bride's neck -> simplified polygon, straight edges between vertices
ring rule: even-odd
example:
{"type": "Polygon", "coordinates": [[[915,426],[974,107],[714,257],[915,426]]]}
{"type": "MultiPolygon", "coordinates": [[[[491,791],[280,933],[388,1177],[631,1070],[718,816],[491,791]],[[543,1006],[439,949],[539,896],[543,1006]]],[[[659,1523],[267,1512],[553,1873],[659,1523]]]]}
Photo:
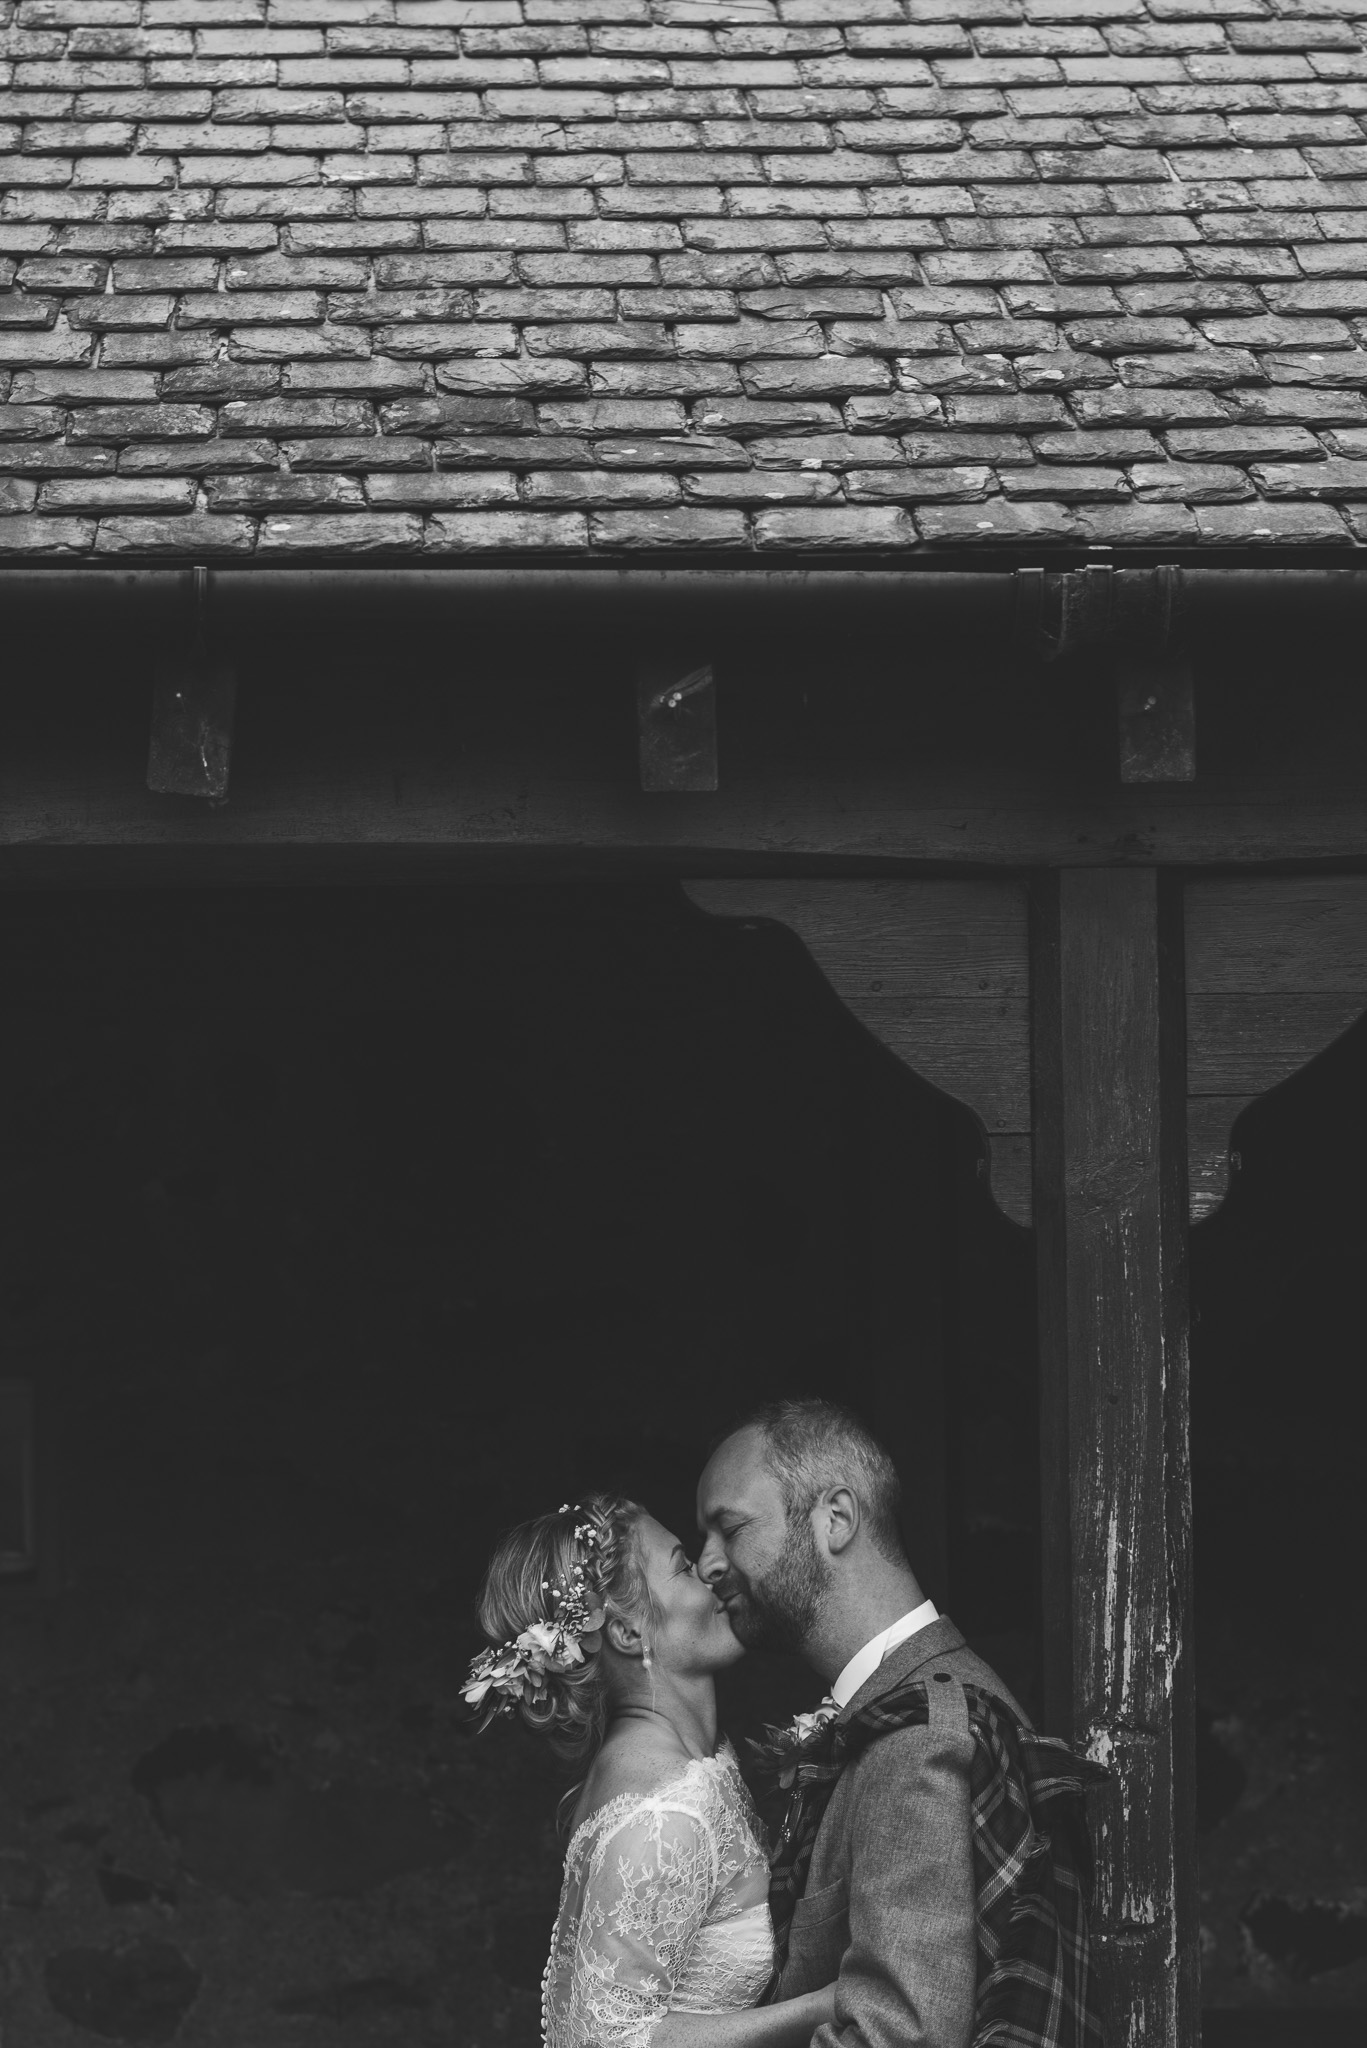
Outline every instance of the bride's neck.
{"type": "Polygon", "coordinates": [[[618,1704],[613,1717],[615,1722],[652,1726],[662,1735],[669,1734],[683,1753],[693,1759],[713,1755],[717,1741],[716,1687],[710,1675],[686,1680],[678,1676],[643,1672],[639,1683],[633,1684],[618,1704]]]}

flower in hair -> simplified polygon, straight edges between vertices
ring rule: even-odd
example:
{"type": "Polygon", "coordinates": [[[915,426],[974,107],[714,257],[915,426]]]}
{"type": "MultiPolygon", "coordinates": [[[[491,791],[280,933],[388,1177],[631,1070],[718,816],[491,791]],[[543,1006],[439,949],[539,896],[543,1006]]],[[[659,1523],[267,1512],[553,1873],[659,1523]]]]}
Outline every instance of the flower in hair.
{"type": "MultiPolygon", "coordinates": [[[[519,1703],[541,1706],[549,1697],[549,1675],[575,1669],[599,1648],[606,1609],[589,1583],[583,1563],[576,1559],[569,1572],[554,1584],[543,1582],[552,1610],[550,1618],[533,1621],[511,1641],[479,1653],[472,1661],[460,1693],[471,1709],[486,1707],[492,1716],[513,1711],[519,1703]]],[[[586,1523],[575,1527],[575,1539],[590,1548],[597,1542],[597,1531],[586,1523]]],[[[566,1504],[561,1513],[580,1512],[566,1504]]]]}

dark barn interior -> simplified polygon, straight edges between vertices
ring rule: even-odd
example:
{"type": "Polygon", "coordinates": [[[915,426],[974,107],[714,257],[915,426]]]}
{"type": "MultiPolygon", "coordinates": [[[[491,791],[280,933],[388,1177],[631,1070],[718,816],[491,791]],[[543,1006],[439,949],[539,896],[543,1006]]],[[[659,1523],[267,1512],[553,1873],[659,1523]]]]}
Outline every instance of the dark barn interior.
{"type": "MultiPolygon", "coordinates": [[[[906,690],[906,644],[869,605],[854,678],[838,620],[797,616],[772,635],[733,619],[723,793],[683,800],[706,846],[683,862],[637,790],[622,654],[583,611],[558,672],[543,641],[495,670],[498,688],[453,690],[443,667],[484,659],[479,621],[455,644],[416,630],[397,678],[391,638],[359,615],[326,640],[267,621],[247,636],[232,800],[175,848],[180,889],[144,886],[186,819],[144,792],[148,677],[131,655],[97,661],[88,617],[15,658],[51,661],[51,689],[5,694],[0,765],[23,759],[0,927],[3,1413],[11,1438],[28,1424],[12,1390],[36,1390],[37,1472],[0,1471],[32,1491],[34,1567],[0,1577],[0,1889],[6,2027],[23,2048],[69,2048],[87,2032],[201,2048],[530,2046],[557,1867],[554,1772],[533,1744],[504,1729],[470,1745],[455,1709],[479,1565],[498,1526],[601,1478],[621,1481],[686,1529],[693,1469],[722,1421],[780,1387],[852,1396],[898,1451],[908,1490],[908,1537],[929,1588],[1032,1705],[1041,1700],[1034,1238],[992,1203],[975,1119],[866,1035],[788,929],[700,914],[673,875],[730,872],[747,804],[764,811],[767,873],[800,870],[798,819],[837,870],[858,825],[869,853],[933,803],[985,870],[1011,838],[1043,861],[1106,829],[1112,728],[1078,670],[1032,671],[989,640],[994,618],[917,641],[919,689],[906,690]],[[451,778],[470,841],[450,882],[451,778]]],[[[1203,1943],[1210,2043],[1339,2041],[1367,2012],[1363,1867],[1360,1312],[1367,1043],[1358,1029],[1243,1116],[1232,1193],[1191,1238],[1203,1943]]],[[[1254,611],[1202,645],[1202,777],[1230,806],[1272,748],[1314,802],[1348,804],[1365,709],[1347,636],[1288,701],[1275,687],[1298,642],[1254,611]]],[[[737,1676],[726,1710],[738,1731],[808,1697],[809,1680],[754,1663],[737,1676]]],[[[1203,818],[1144,792],[1141,853],[1196,861],[1203,818]]]]}
{"type": "MultiPolygon", "coordinates": [[[[600,1478],[627,1486],[687,1534],[691,1478],[719,1424],[783,1387],[851,1393],[896,1445],[908,1485],[908,1537],[930,1585],[1028,1692],[1035,1684],[1035,1469],[1030,1240],[986,1196],[972,1120],[867,1040],[788,932],[708,921],[665,886],[65,895],[6,904],[4,1312],[7,1372],[33,1378],[59,1452],[63,1592],[6,1614],[4,1834],[14,2021],[33,2048],[69,2041],[68,2019],[164,2017],[195,2000],[177,2039],[206,2047],[313,2039],[531,2043],[557,1867],[554,1775],[535,1743],[503,1728],[471,1745],[456,1707],[479,1566],[497,1529],[600,1478]],[[112,1928],[139,1939],[131,1988],[84,1975],[80,1956],[112,1928]]],[[[805,1701],[811,1680],[754,1665],[732,1687],[727,1716],[739,1730],[805,1701]]]]}
{"type": "Polygon", "coordinates": [[[1358,2039],[1367,2020],[1367,1894],[1362,1886],[1367,1797],[1361,1751],[1367,1728],[1367,1607],[1361,1581],[1363,1473],[1367,1470],[1367,1427],[1361,1390],[1367,1357],[1361,1297],[1367,1200],[1357,1163],[1367,1139],[1367,1029],[1360,1023],[1307,1068],[1247,1110],[1234,1131],[1239,1168],[1223,1209],[1193,1232],[1192,1427],[1198,1693],[1198,1822],[1201,1844],[1203,1990],[1208,2005],[1302,2009],[1305,2042],[1358,2039]]]}

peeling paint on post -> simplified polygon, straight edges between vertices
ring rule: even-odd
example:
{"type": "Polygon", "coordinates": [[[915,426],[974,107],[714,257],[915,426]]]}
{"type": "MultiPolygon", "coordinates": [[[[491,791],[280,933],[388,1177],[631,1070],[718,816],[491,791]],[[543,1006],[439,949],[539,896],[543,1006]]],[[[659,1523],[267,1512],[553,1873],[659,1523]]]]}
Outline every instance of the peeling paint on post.
{"type": "Polygon", "coordinates": [[[1035,1199],[1039,1229],[1044,1507],[1057,1526],[1044,1545],[1049,1724],[1113,1770],[1113,1786],[1096,1801],[1097,1917],[1111,2048],[1195,2048],[1199,2032],[1190,1625],[1190,1489],[1188,1472],[1184,1029],[1179,889],[1153,870],[1067,872],[1040,889],[1034,951],[1037,1168],[1035,1199]]]}

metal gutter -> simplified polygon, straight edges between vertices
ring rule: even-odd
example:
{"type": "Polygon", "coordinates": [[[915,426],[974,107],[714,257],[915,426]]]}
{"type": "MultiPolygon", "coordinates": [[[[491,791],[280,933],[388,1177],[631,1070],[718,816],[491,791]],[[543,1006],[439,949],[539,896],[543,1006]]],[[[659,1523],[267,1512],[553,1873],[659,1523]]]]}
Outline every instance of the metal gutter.
{"type": "MultiPolygon", "coordinates": [[[[489,563],[333,562],[315,565],[242,563],[110,566],[106,564],[0,565],[0,623],[61,612],[74,631],[106,618],[147,624],[173,621],[189,607],[208,606],[217,625],[323,612],[332,617],[377,616],[395,605],[407,620],[468,611],[505,612],[508,606],[682,609],[687,612],[764,612],[775,606],[848,605],[964,620],[999,630],[1011,622],[1027,570],[1038,592],[1041,577],[1053,603],[1064,580],[1112,566],[1106,562],[984,563],[981,555],[973,565],[936,567],[888,562],[792,565],[737,563],[489,563]]],[[[1254,603],[1344,605],[1355,612],[1367,595],[1367,559],[1352,565],[1213,563],[1167,557],[1112,565],[1119,589],[1148,579],[1159,565],[1176,571],[1190,615],[1210,617],[1254,603]]]]}
{"type": "MultiPolygon", "coordinates": [[[[924,593],[998,590],[1010,581],[1011,570],[936,571],[867,567],[719,567],[711,565],[489,565],[481,563],[418,566],[404,563],[295,566],[223,563],[206,565],[215,591],[226,596],[341,597],[357,595],[448,595],[500,597],[521,593],[543,596],[602,597],[622,594],[723,596],[738,593],[787,596],[810,590],[830,595],[860,592],[899,593],[914,587],[924,593]]],[[[188,561],[182,565],[114,568],[101,564],[0,567],[0,598],[157,595],[185,590],[194,571],[188,561]]]]}
{"type": "MultiPolygon", "coordinates": [[[[518,590],[547,594],[604,595],[628,590],[653,594],[676,590],[720,594],[741,589],[764,593],[886,591],[960,592],[1001,587],[1021,567],[1058,575],[1087,567],[1112,567],[1122,576],[1143,574],[1160,565],[1180,569],[1189,588],[1198,590],[1270,588],[1305,591],[1367,587],[1367,551],[1358,560],[1327,563],[1258,559],[1211,560],[1211,550],[1196,559],[1175,551],[1139,560],[1091,556],[1083,559],[991,558],[980,551],[966,564],[940,557],[935,564],[870,556],[857,565],[848,561],[761,562],[718,559],[632,561],[491,562],[481,558],[418,564],[401,558],[295,563],[200,560],[218,589],[294,595],[334,595],[355,592],[456,592],[502,596],[518,590]]],[[[197,563],[193,555],[175,561],[114,566],[106,562],[0,563],[0,597],[159,593],[184,588],[197,563]]]]}

